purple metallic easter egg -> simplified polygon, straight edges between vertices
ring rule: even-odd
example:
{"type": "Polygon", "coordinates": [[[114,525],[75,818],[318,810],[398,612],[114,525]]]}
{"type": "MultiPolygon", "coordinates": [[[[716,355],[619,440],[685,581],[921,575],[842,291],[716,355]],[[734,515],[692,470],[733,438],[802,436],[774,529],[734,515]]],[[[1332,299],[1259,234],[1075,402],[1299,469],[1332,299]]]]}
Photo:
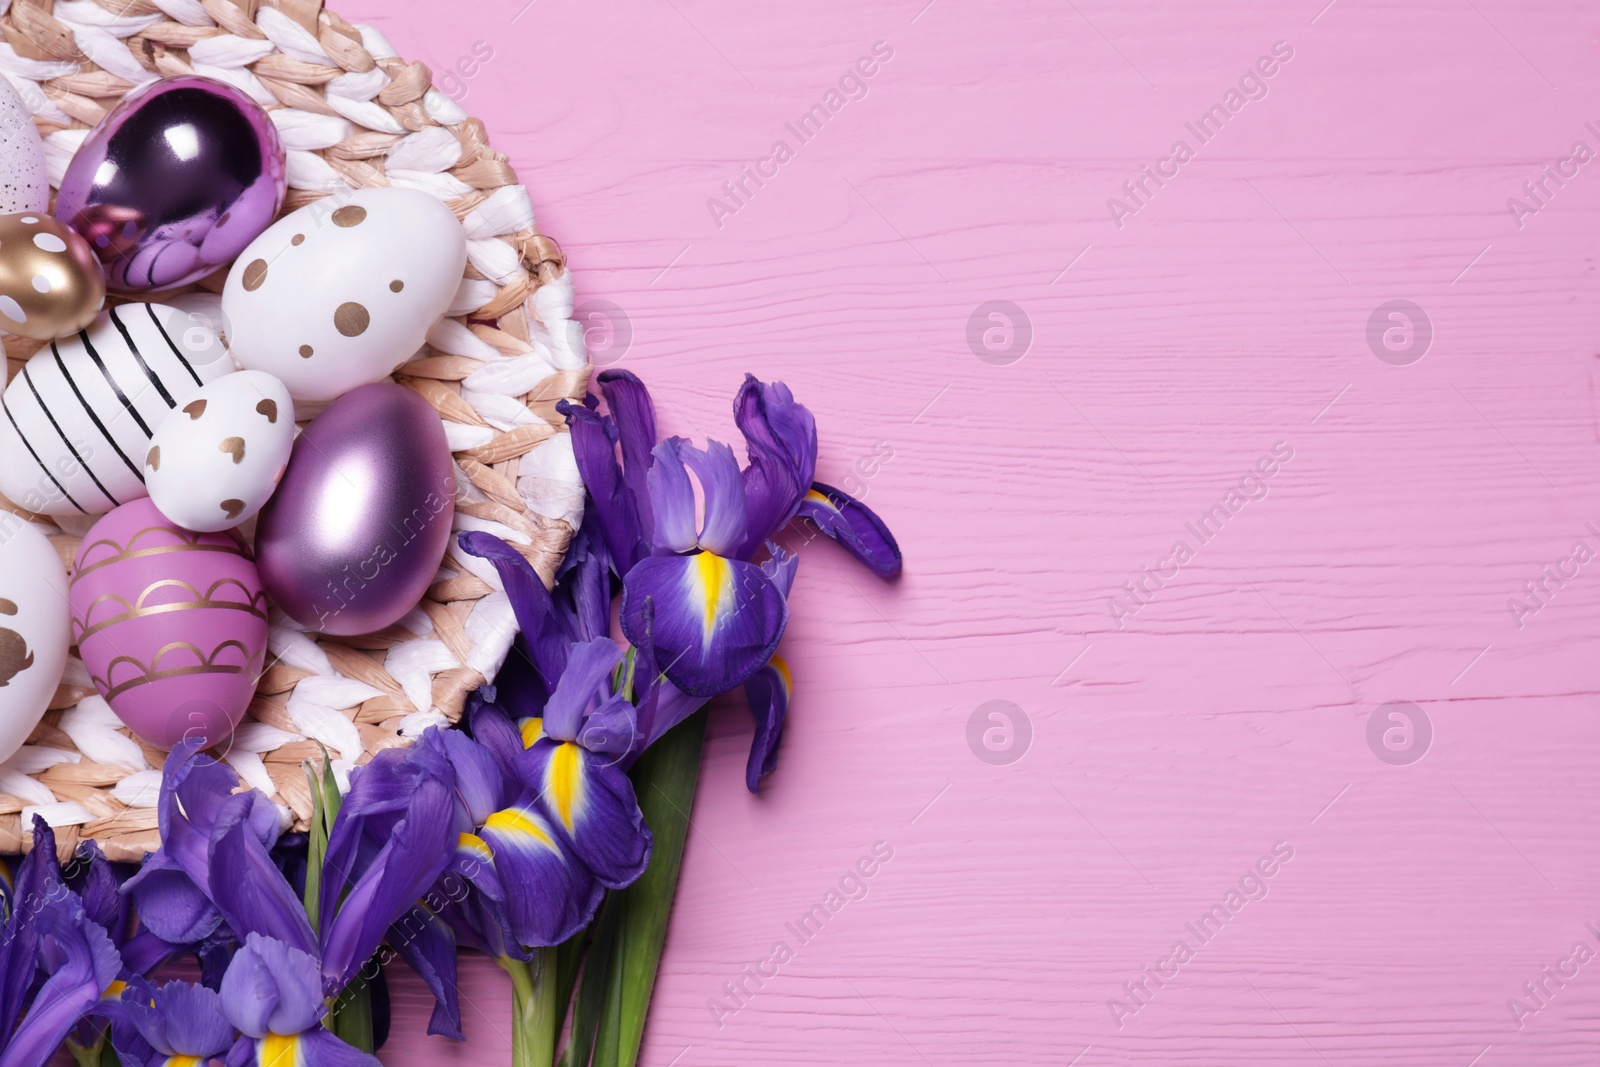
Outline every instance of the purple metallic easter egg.
{"type": "Polygon", "coordinates": [[[336,635],[368,634],[391,625],[419,603],[436,574],[447,547],[454,511],[455,473],[441,419],[432,406],[414,391],[388,381],[355,388],[332,403],[308,425],[294,445],[284,477],[258,518],[255,553],[263,584],[273,601],[294,619],[313,630],[336,635]]]}
{"type": "Polygon", "coordinates": [[[54,213],[88,240],[106,270],[108,288],[124,292],[159,291],[195,281],[227,265],[272,222],[286,195],[286,155],[275,127],[261,107],[236,88],[212,79],[188,76],[156,81],[131,93],[97,125],[71,160],[62,182],[54,213]]]}
{"type": "Polygon", "coordinates": [[[147,497],[117,507],[98,520],[83,539],[75,559],[69,594],[72,636],[96,689],[135,734],[157,747],[169,748],[186,739],[203,738],[208,745],[224,743],[247,710],[263,667],[268,632],[267,604],[256,568],[242,542],[228,533],[194,533],[171,524],[147,497]]]}

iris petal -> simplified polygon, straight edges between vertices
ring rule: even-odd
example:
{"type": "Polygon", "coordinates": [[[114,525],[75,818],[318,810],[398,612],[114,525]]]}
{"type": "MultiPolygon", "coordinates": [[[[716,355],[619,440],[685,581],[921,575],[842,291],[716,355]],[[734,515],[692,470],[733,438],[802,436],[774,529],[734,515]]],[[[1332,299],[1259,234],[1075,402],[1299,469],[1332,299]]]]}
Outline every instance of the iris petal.
{"type": "Polygon", "coordinates": [[[33,848],[23,860],[17,874],[11,912],[0,933],[0,1035],[10,1033],[22,1011],[23,1004],[35,977],[40,930],[33,902],[51,900],[64,896],[62,887],[53,830],[35,813],[32,830],[33,848]]]}
{"type": "Polygon", "coordinates": [[[818,482],[807,492],[798,514],[814,524],[825,535],[835,540],[881,578],[892,578],[902,571],[902,556],[897,542],[882,520],[868,507],[842,491],[818,482]]]}
{"type": "Polygon", "coordinates": [[[737,557],[741,551],[746,535],[746,503],[738,464],[729,445],[710,439],[705,450],[697,449],[684,442],[678,446],[681,458],[693,471],[700,484],[703,498],[704,519],[699,541],[700,547],[724,556],[737,557]]]}
{"type": "Polygon", "coordinates": [[[571,542],[557,574],[557,585],[551,594],[557,603],[558,616],[569,617],[573,628],[572,639],[582,641],[609,633],[611,589],[610,558],[603,541],[592,525],[580,525],[571,542]]]}
{"type": "Polygon", "coordinates": [[[138,978],[132,979],[121,1002],[125,1017],[153,1049],[167,1056],[215,1057],[225,1053],[234,1043],[236,1030],[223,1013],[220,994],[203,986],[175,980],[157,988],[138,978]]]}
{"type": "Polygon", "coordinates": [[[349,1045],[324,1028],[291,1035],[270,1034],[256,1044],[256,1067],[382,1067],[378,1059],[349,1045]]]}
{"type": "MultiPolygon", "coordinates": [[[[71,894],[47,902],[37,911],[38,943],[38,963],[48,977],[32,999],[32,1003],[0,1057],[0,1067],[35,1067],[46,1062],[80,1018],[98,1002],[103,992],[116,977],[122,963],[107,932],[86,917],[76,897],[71,894]]],[[[33,922],[27,916],[18,921],[33,922]]]]}
{"type": "Polygon", "coordinates": [[[562,625],[550,593],[528,560],[502,539],[482,531],[465,531],[458,535],[458,543],[464,552],[490,562],[500,577],[512,606],[522,638],[540,675],[546,680],[546,692],[565,667],[567,650],[572,640],[571,628],[562,625]]]}
{"type": "Polygon", "coordinates": [[[222,823],[212,854],[211,893],[214,902],[237,936],[264,936],[292,946],[303,953],[314,951],[316,942],[302,903],[273,862],[269,854],[242,819],[222,823]]]}
{"type": "Polygon", "coordinates": [[[245,803],[250,807],[245,821],[265,847],[278,840],[278,811],[266,797],[252,792],[245,801],[230,801],[240,781],[232,769],[199,751],[202,742],[192,738],[172,750],[165,763],[158,804],[158,815],[162,846],[123,887],[130,894],[147,928],[170,943],[186,945],[200,942],[213,934],[223,920],[209,898],[210,845],[220,815],[228,803],[245,803]]]}
{"type": "MultiPolygon", "coordinates": [[[[620,756],[635,748],[640,740],[636,707],[620,694],[616,694],[603,702],[586,717],[577,740],[589,752],[620,756]]],[[[523,727],[524,746],[529,749],[544,735],[539,726],[539,720],[527,720],[523,727]]]]}
{"type": "Polygon", "coordinates": [[[748,374],[734,402],[735,420],[745,438],[750,462],[742,477],[747,504],[747,538],[735,556],[747,558],[792,518],[814,476],[817,453],[816,423],[810,412],[796,401],[784,383],[765,384],[748,374]]]}
{"type": "Polygon", "coordinates": [[[525,758],[532,780],[538,784],[542,807],[570,847],[604,887],[617,889],[632,883],[647,867],[651,850],[651,835],[643,820],[630,780],[610,757],[588,751],[581,746],[545,738],[528,750],[525,758]]]}
{"type": "Polygon", "coordinates": [[[567,741],[574,740],[580,731],[584,714],[610,694],[610,677],[622,658],[622,652],[610,638],[603,637],[572,646],[567,666],[550,698],[543,715],[543,730],[547,735],[567,741]]]}
{"type": "MultiPolygon", "coordinates": [[[[386,940],[423,981],[435,998],[435,1004],[427,1033],[462,1040],[459,998],[457,990],[457,943],[452,929],[442,916],[419,902],[390,927],[386,940]]],[[[445,900],[460,890],[459,876],[453,885],[448,873],[431,895],[441,894],[445,900]]]]}
{"type": "Polygon", "coordinates": [[[274,939],[251,932],[230,964],[222,980],[220,990],[223,1011],[233,1025],[248,1036],[260,1039],[272,1034],[298,1034],[316,1024],[326,1012],[319,966],[314,957],[274,939]]]}
{"type": "Polygon", "coordinates": [[[672,438],[655,447],[655,461],[647,475],[648,490],[654,512],[653,538],[656,549],[678,553],[692,551],[697,545],[696,500],[693,486],[679,450],[684,443],[682,438],[672,438]]]}
{"type": "Polygon", "coordinates": [[[789,669],[781,657],[775,655],[768,664],[756,672],[745,684],[748,705],[756,724],[746,770],[746,785],[751,793],[758,793],[760,779],[775,770],[779,747],[785,723],[791,694],[791,679],[789,669]]]}
{"type": "Polygon", "coordinates": [[[710,697],[739,685],[771,657],[788,622],[786,599],[756,565],[704,552],[689,556],[657,556],[641,561],[625,580],[621,616],[622,632],[636,647],[651,643],[660,671],[690,696],[710,697]]]}
{"type": "Polygon", "coordinates": [[[519,943],[532,947],[560,944],[586,926],[598,908],[604,889],[563,842],[555,827],[539,812],[531,793],[513,807],[492,815],[479,835],[491,852],[498,879],[507,886],[542,886],[541,892],[515,892],[507,894],[505,911],[519,943]]]}
{"type": "Polygon", "coordinates": [[[646,486],[646,475],[651,463],[651,451],[657,439],[657,429],[653,402],[647,389],[637,377],[626,370],[612,369],[601,372],[598,381],[604,393],[617,435],[621,453],[623,479],[636,503],[641,528],[651,529],[651,502],[646,486]]]}
{"type": "Polygon", "coordinates": [[[650,528],[643,524],[635,497],[623,478],[616,456],[615,438],[605,419],[586,407],[561,402],[557,410],[567,416],[577,466],[590,498],[585,512],[597,521],[611,557],[619,573],[624,573],[648,552],[647,534],[650,528]]]}
{"type": "Polygon", "coordinates": [[[420,778],[405,817],[368,867],[358,877],[332,919],[322,926],[322,962],[327,984],[336,990],[352,979],[377,948],[389,926],[436,882],[449,862],[456,833],[452,819],[456,799],[447,778],[426,776],[420,778]]]}

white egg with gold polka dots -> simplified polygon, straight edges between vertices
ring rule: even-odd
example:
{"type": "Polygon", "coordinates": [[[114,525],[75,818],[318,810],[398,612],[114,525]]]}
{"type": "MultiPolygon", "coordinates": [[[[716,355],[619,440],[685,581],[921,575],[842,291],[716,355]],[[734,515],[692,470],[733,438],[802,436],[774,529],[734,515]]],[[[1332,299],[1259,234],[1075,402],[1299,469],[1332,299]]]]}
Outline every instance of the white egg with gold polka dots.
{"type": "Polygon", "coordinates": [[[466,235],[452,211],[430,194],[399,188],[374,188],[326,198],[291,212],[260,235],[236,260],[224,287],[222,308],[229,347],[239,365],[278,376],[296,400],[327,401],[363,384],[381,380],[420,349],[429,330],[446,314],[462,281],[466,263],[466,235]]]}
{"type": "Polygon", "coordinates": [[[213,532],[232,528],[254,516],[270,498],[286,468],[295,436],[295,406],[284,383],[262,371],[240,371],[223,376],[207,384],[159,423],[144,459],[144,480],[152,502],[169,521],[195,532],[213,532]]]}

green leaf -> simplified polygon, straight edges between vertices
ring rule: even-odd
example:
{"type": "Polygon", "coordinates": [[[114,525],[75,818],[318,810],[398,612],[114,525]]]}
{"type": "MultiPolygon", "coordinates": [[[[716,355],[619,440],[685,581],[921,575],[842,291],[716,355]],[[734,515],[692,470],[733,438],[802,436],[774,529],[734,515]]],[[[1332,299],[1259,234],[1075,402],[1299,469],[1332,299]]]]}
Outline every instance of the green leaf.
{"type": "MultiPolygon", "coordinates": [[[[644,875],[630,887],[612,895],[607,904],[616,910],[614,939],[605,983],[606,997],[597,1026],[594,1067],[635,1067],[674,899],[698,776],[707,716],[703,708],[669,732],[642,755],[631,773],[642,812],[654,836],[653,857],[644,875]]],[[[597,954],[591,949],[591,967],[597,954]]]]}
{"type": "Polygon", "coordinates": [[[322,805],[321,794],[316,774],[308,760],[304,766],[308,781],[312,806],[308,832],[308,858],[304,894],[304,904],[313,932],[319,932],[321,884],[322,867],[327,845],[327,834],[320,810],[322,805]]]}
{"type": "Polygon", "coordinates": [[[363,1052],[373,1053],[375,1043],[372,1013],[370,983],[359,976],[342,990],[330,1009],[326,1025],[334,1034],[351,1046],[363,1052]]]}
{"type": "MultiPolygon", "coordinates": [[[[584,964],[573,1009],[568,1045],[562,1054],[561,1067],[587,1067],[593,1051],[599,1015],[604,1001],[614,945],[617,913],[616,894],[608,894],[597,917],[588,930],[593,936],[584,964]]],[[[581,942],[587,934],[580,934],[566,943],[581,942]]]]}

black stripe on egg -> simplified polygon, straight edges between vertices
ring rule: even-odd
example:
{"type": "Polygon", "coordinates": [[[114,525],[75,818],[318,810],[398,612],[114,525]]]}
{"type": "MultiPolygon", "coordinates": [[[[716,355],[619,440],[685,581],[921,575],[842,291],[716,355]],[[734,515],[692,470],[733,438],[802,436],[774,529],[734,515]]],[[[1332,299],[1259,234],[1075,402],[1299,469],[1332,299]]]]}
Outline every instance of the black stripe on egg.
{"type": "Polygon", "coordinates": [[[187,371],[197,387],[203,384],[202,380],[192,365],[184,356],[156,315],[154,308],[150,303],[144,305],[152,323],[160,333],[163,339],[181,365],[187,371]]]}
{"type": "Polygon", "coordinates": [[[143,482],[142,469],[133,463],[109,431],[99,416],[88,402],[67,369],[60,355],[56,342],[51,342],[51,350],[57,367],[62,377],[70,387],[75,397],[97,429],[128,468],[143,482]]]}
{"type": "Polygon", "coordinates": [[[91,341],[87,331],[80,331],[78,336],[87,354],[99,370],[123,407],[133,419],[146,439],[152,436],[152,431],[123,390],[91,341]]]}
{"type": "Polygon", "coordinates": [[[17,435],[41,470],[57,488],[68,502],[81,513],[87,514],[86,510],[75,500],[40,457],[27,437],[22,431],[5,398],[3,393],[0,393],[0,410],[3,410],[17,435]]]}
{"type": "Polygon", "coordinates": [[[104,485],[88,465],[45,402],[33,380],[29,364],[23,364],[22,376],[40,409],[80,468],[84,470],[100,492],[114,508],[120,503],[104,485]]]}
{"type": "Polygon", "coordinates": [[[110,309],[110,319],[122,337],[129,351],[151,384],[163,399],[169,409],[177,406],[176,401],[159,377],[151,368],[140,351],[128,328],[119,315],[116,306],[110,309]]]}

